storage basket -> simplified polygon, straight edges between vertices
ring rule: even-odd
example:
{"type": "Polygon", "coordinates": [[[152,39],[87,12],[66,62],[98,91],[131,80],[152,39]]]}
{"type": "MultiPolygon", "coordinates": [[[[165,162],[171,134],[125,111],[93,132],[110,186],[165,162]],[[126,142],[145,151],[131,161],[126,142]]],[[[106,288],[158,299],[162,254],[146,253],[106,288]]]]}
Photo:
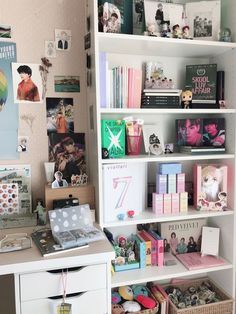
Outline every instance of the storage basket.
{"type": "Polygon", "coordinates": [[[184,291],[188,289],[190,287],[198,288],[203,282],[206,282],[210,284],[216,293],[216,294],[222,301],[217,302],[203,305],[195,306],[187,308],[181,309],[177,308],[173,302],[169,299],[169,309],[168,314],[233,314],[233,299],[223,291],[219,288],[217,286],[213,281],[208,278],[199,278],[201,279],[191,280],[191,282],[184,283],[170,284],[164,285],[163,288],[165,289],[168,287],[176,287],[184,291]]]}
{"type": "Polygon", "coordinates": [[[140,311],[134,312],[130,313],[132,312],[126,312],[126,314],[156,314],[158,312],[159,308],[159,304],[155,297],[151,292],[148,288],[149,296],[154,299],[157,303],[156,307],[152,309],[141,309],[140,311]]]}

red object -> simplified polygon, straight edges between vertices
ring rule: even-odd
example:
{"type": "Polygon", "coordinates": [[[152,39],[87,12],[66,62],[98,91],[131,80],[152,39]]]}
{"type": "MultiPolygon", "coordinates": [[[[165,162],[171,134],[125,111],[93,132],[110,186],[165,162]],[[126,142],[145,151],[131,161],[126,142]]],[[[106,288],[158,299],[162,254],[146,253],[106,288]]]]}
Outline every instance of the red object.
{"type": "Polygon", "coordinates": [[[133,218],[133,217],[135,213],[135,211],[134,210],[130,210],[127,212],[128,216],[128,217],[133,218]]]}
{"type": "Polygon", "coordinates": [[[136,298],[137,301],[144,307],[150,309],[154,308],[156,306],[156,302],[151,298],[147,296],[142,295],[138,295],[136,298]]]}

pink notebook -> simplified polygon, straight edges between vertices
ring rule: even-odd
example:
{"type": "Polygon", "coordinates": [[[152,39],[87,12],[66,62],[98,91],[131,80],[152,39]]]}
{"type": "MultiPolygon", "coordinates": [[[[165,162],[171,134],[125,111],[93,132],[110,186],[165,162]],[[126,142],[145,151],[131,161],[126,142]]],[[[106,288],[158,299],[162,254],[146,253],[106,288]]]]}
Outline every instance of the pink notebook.
{"type": "Polygon", "coordinates": [[[198,252],[194,252],[192,253],[188,253],[180,254],[176,255],[176,257],[187,269],[191,270],[195,270],[204,268],[218,266],[226,264],[224,263],[226,262],[222,259],[216,256],[207,255],[203,256],[200,255],[202,254],[198,252]]]}

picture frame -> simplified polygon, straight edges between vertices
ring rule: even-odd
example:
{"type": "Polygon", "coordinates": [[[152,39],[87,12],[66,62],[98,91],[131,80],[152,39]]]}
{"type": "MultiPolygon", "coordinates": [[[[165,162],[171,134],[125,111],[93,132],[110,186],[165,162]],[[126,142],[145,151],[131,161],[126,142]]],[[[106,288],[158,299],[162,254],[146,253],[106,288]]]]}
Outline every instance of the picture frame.
{"type": "Polygon", "coordinates": [[[153,25],[155,26],[154,31],[154,36],[161,36],[161,31],[162,27],[161,27],[164,22],[168,23],[170,31],[174,25],[179,24],[182,28],[183,24],[183,19],[182,17],[184,8],[182,4],[176,4],[163,2],[152,0],[144,0],[144,8],[145,16],[146,28],[147,30],[149,26],[153,25]],[[161,8],[161,13],[160,11],[161,8]]]}
{"type": "Polygon", "coordinates": [[[145,151],[146,153],[150,153],[155,155],[159,155],[163,153],[165,148],[164,149],[164,144],[162,130],[161,125],[160,123],[156,123],[158,124],[143,125],[143,136],[145,151]]]}
{"type": "Polygon", "coordinates": [[[226,165],[218,164],[196,164],[194,168],[194,205],[197,210],[220,211],[227,210],[227,173],[228,168],[226,165]]]}
{"type": "Polygon", "coordinates": [[[218,1],[202,1],[190,3],[186,3],[186,14],[188,22],[190,29],[189,28],[190,35],[193,39],[200,40],[208,40],[217,41],[221,23],[221,2],[217,0],[218,1]]]}

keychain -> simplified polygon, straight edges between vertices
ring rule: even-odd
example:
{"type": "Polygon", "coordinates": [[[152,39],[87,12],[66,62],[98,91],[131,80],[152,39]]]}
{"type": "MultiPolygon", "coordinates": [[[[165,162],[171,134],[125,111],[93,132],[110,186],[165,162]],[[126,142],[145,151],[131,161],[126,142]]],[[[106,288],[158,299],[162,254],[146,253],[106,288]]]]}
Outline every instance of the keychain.
{"type": "Polygon", "coordinates": [[[62,269],[62,277],[63,294],[63,302],[57,306],[57,314],[72,314],[72,305],[68,303],[66,303],[66,291],[67,279],[68,271],[67,269],[66,275],[62,269]]]}

